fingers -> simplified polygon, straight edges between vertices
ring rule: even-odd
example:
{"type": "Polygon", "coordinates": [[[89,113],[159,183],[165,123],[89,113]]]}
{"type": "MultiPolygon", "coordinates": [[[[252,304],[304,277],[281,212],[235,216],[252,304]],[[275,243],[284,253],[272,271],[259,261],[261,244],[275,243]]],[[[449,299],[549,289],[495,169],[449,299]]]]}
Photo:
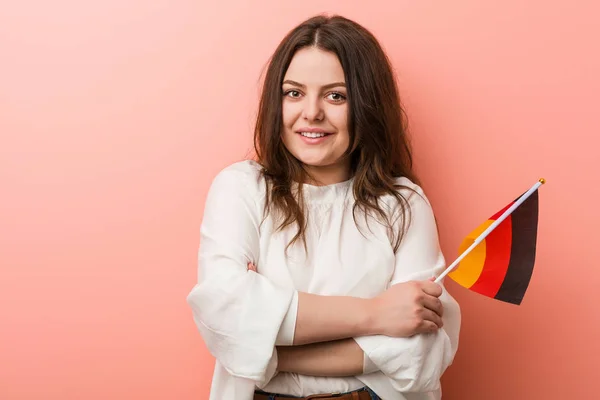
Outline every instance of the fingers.
{"type": "Polygon", "coordinates": [[[441,301],[436,297],[425,294],[423,297],[421,302],[426,309],[430,310],[436,314],[440,317],[444,316],[443,315],[443,306],[441,301]]]}
{"type": "Polygon", "coordinates": [[[415,333],[429,333],[436,332],[440,327],[435,323],[431,321],[424,320],[419,327],[415,333]]]}
{"type": "Polygon", "coordinates": [[[427,326],[432,326],[429,323],[435,324],[435,328],[438,329],[442,327],[443,327],[443,321],[440,315],[430,310],[425,308],[422,312],[422,324],[420,325],[427,326]]]}
{"type": "Polygon", "coordinates": [[[442,292],[443,292],[442,287],[438,284],[431,281],[422,281],[421,283],[421,287],[423,291],[427,294],[431,296],[437,297],[441,296],[442,292]]]}
{"type": "Polygon", "coordinates": [[[248,262],[247,265],[248,272],[249,271],[257,272],[257,268],[256,267],[252,262],[248,262]]]}

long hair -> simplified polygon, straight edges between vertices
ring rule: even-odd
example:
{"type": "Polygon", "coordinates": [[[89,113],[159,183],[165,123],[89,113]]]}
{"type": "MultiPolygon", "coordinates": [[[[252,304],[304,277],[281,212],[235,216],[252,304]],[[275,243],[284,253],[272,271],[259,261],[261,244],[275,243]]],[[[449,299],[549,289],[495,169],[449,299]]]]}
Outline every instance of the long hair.
{"type": "Polygon", "coordinates": [[[345,155],[350,159],[350,176],[354,177],[352,190],[355,200],[353,212],[355,223],[358,210],[362,211],[366,219],[370,211],[378,215],[394,238],[394,251],[396,251],[410,222],[410,211],[407,200],[399,192],[400,186],[395,183],[397,177],[406,177],[418,185],[418,181],[412,169],[412,157],[395,78],[388,58],[375,37],[366,29],[355,22],[340,16],[327,17],[320,15],[306,20],[288,33],[281,42],[270,59],[265,75],[254,134],[254,144],[257,160],[267,183],[265,211],[277,211],[281,218],[279,230],[296,223],[299,229],[288,246],[300,238],[304,241],[307,217],[301,187],[308,176],[301,163],[284,146],[282,138],[282,81],[294,55],[301,48],[312,46],[336,54],[343,68],[348,94],[348,127],[350,143],[345,155]],[[400,212],[388,214],[381,203],[380,197],[388,194],[396,198],[400,212]],[[300,190],[294,192],[292,188],[294,182],[299,185],[300,190]],[[400,227],[395,226],[398,219],[402,221],[400,227]]]}

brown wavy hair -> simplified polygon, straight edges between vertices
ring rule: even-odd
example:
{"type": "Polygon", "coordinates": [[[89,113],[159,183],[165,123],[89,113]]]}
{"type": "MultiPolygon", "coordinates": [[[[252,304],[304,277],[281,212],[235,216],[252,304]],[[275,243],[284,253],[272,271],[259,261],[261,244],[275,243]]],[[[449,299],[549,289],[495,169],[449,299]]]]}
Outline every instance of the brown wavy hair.
{"type": "Polygon", "coordinates": [[[301,162],[292,155],[282,143],[282,81],[293,57],[299,49],[311,46],[336,54],[342,66],[346,80],[348,108],[348,126],[350,143],[344,157],[349,157],[355,202],[353,212],[355,223],[358,210],[362,211],[365,218],[372,213],[379,216],[393,238],[393,247],[396,252],[410,221],[410,212],[407,201],[398,191],[401,187],[394,182],[396,177],[405,177],[419,184],[412,167],[412,156],[406,129],[405,115],[402,109],[391,63],[375,37],[366,29],[352,20],[339,16],[328,17],[320,15],[304,21],[288,33],[280,43],[269,61],[264,79],[254,134],[254,145],[257,161],[262,167],[262,172],[267,182],[265,212],[277,211],[281,218],[279,230],[296,223],[299,229],[288,246],[301,238],[304,243],[307,217],[301,187],[308,177],[301,162]],[[390,195],[396,198],[399,212],[387,213],[380,201],[382,195],[390,195]],[[292,187],[295,181],[300,190],[294,191],[292,187]],[[398,219],[402,221],[400,227],[396,226],[398,219]]]}

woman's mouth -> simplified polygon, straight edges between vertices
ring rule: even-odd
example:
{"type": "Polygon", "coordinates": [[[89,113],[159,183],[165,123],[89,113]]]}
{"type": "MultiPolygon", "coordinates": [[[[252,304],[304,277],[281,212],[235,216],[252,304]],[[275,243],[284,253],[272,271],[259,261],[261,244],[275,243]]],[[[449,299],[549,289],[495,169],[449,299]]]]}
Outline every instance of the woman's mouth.
{"type": "Polygon", "coordinates": [[[300,131],[296,133],[298,133],[303,141],[307,144],[318,144],[324,142],[330,135],[331,137],[331,133],[325,132],[316,132],[300,131]]]}
{"type": "Polygon", "coordinates": [[[311,138],[319,138],[328,135],[327,133],[323,132],[300,132],[298,133],[304,137],[311,138]]]}

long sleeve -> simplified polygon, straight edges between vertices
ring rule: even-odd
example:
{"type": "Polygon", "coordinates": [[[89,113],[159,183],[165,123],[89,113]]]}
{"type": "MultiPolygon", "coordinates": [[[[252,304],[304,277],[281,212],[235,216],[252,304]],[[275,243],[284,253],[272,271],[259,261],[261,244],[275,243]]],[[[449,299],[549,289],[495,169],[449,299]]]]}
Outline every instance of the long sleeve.
{"type": "MultiPolygon", "coordinates": [[[[457,349],[461,316],[458,304],[444,288],[440,298],[444,308],[443,322],[444,326],[436,332],[427,334],[418,334],[408,338],[396,338],[380,335],[354,338],[366,354],[365,365],[365,373],[373,372],[377,369],[389,378],[394,389],[401,393],[433,391],[439,389],[441,376],[453,360],[457,349]]],[[[432,209],[427,199],[419,187],[415,186],[418,194],[410,194],[409,201],[411,212],[411,223],[396,254],[395,261],[395,270],[390,283],[391,285],[412,280],[425,280],[440,274],[445,266],[445,261],[439,245],[437,229],[432,209]]]]}
{"type": "Polygon", "coordinates": [[[247,269],[247,263],[251,261],[257,264],[260,250],[259,229],[262,218],[262,210],[257,201],[260,196],[260,186],[257,181],[256,171],[249,171],[246,164],[235,164],[220,172],[213,181],[207,196],[200,232],[200,245],[198,255],[198,281],[187,297],[187,302],[192,308],[194,320],[201,335],[210,352],[232,376],[250,379],[260,386],[274,376],[277,361],[275,348],[276,344],[291,344],[294,334],[297,300],[297,294],[294,289],[279,287],[263,276],[247,269]]]}

